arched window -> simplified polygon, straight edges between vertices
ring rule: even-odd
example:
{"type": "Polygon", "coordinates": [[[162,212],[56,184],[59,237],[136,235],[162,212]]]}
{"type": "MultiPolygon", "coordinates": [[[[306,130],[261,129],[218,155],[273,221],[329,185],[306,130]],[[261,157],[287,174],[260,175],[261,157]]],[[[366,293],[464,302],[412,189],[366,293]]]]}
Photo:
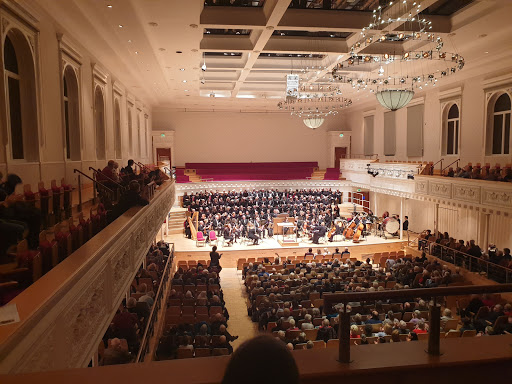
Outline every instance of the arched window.
{"type": "Polygon", "coordinates": [[[444,150],[444,154],[449,155],[458,155],[459,153],[460,122],[460,113],[458,105],[455,103],[448,106],[445,111],[444,127],[444,137],[445,141],[444,150]]]}
{"type": "Polygon", "coordinates": [[[510,138],[511,102],[510,95],[504,93],[496,99],[494,106],[492,117],[492,154],[510,154],[510,145],[511,147],[510,138]]]}
{"type": "Polygon", "coordinates": [[[75,71],[71,66],[67,66],[64,71],[63,80],[64,112],[65,137],[66,141],[66,159],[77,161],[81,159],[80,151],[81,151],[80,123],[79,92],[77,77],[75,71]]]}
{"type": "Polygon", "coordinates": [[[95,119],[96,145],[96,155],[98,160],[105,160],[105,110],[103,93],[100,87],[98,85],[95,89],[94,105],[95,119]]]}
{"type": "Polygon", "coordinates": [[[132,119],[132,111],[129,107],[128,110],[128,129],[129,147],[129,151],[133,156],[133,138],[132,119]]]}
{"type": "Polygon", "coordinates": [[[141,156],[141,129],[140,124],[141,126],[140,118],[140,114],[138,114],[137,117],[137,136],[138,152],[138,156],[141,156]]]}
{"type": "Polygon", "coordinates": [[[6,110],[11,158],[15,160],[38,161],[39,156],[36,90],[34,61],[31,49],[26,37],[18,29],[11,29],[6,35],[3,46],[4,69],[6,92],[6,110]]]}
{"type": "Polygon", "coordinates": [[[115,99],[114,115],[115,133],[115,138],[114,142],[115,148],[115,153],[116,159],[120,159],[122,158],[121,149],[121,115],[120,111],[119,100],[115,99]]]}

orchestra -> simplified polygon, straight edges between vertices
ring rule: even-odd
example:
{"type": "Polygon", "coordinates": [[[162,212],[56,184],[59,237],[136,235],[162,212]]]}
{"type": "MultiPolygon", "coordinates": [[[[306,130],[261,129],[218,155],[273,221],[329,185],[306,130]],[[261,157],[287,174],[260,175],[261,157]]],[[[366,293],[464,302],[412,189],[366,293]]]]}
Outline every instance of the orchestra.
{"type": "MultiPolygon", "coordinates": [[[[386,234],[398,237],[400,226],[400,217],[395,214],[390,215],[388,211],[383,212],[382,217],[377,217],[370,209],[359,213],[355,210],[347,217],[340,216],[341,191],[326,190],[304,190],[286,191],[266,190],[235,192],[207,192],[190,195],[186,198],[189,202],[188,209],[191,213],[198,212],[199,218],[197,230],[203,233],[204,237],[208,242],[210,230],[224,238],[224,243],[231,245],[245,238],[252,240],[255,246],[261,240],[274,237],[274,218],[285,215],[283,222],[296,224],[282,227],[282,235],[293,234],[297,240],[304,238],[315,244],[322,238],[330,242],[337,240],[359,242],[370,234],[386,238],[386,234]]],[[[190,230],[186,221],[185,226],[188,238],[190,230]]]]}

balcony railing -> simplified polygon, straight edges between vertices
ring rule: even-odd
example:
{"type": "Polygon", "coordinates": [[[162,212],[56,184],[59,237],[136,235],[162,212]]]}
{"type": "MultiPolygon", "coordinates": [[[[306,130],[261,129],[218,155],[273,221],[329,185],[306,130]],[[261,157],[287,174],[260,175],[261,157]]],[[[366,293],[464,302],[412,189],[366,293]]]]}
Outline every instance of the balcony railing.
{"type": "Polygon", "coordinates": [[[148,206],[131,208],[98,234],[10,302],[17,305],[20,321],[0,327],[0,373],[20,373],[86,367],[97,352],[98,345],[110,323],[121,301],[129,290],[132,281],[174,202],[175,194],[175,182],[165,182],[158,189],[148,206]]]}
{"type": "Polygon", "coordinates": [[[323,296],[325,313],[332,313],[333,304],[344,303],[343,308],[339,313],[339,328],[338,332],[339,342],[339,354],[338,361],[345,364],[354,363],[351,359],[350,330],[351,319],[350,321],[351,312],[346,310],[348,302],[370,302],[379,300],[396,299],[405,300],[421,298],[426,299],[431,299],[429,315],[429,322],[428,354],[434,356],[439,356],[441,353],[440,349],[441,309],[440,303],[442,298],[449,296],[456,296],[488,293],[486,294],[497,293],[512,292],[512,284],[504,284],[502,285],[472,286],[463,286],[439,288],[426,288],[369,292],[347,293],[325,293],[323,296]]]}

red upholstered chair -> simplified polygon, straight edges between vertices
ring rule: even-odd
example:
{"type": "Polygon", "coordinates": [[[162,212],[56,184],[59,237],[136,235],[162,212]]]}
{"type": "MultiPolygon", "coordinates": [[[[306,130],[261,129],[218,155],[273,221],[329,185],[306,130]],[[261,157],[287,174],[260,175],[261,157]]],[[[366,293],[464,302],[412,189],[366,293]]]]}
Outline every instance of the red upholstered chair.
{"type": "Polygon", "coordinates": [[[197,245],[202,243],[204,247],[206,244],[206,242],[202,232],[197,232],[196,247],[197,245]]]}
{"type": "Polygon", "coordinates": [[[216,246],[218,242],[218,239],[216,235],[215,230],[214,232],[213,230],[209,232],[209,233],[210,244],[214,245],[213,244],[214,241],[216,246]]]}

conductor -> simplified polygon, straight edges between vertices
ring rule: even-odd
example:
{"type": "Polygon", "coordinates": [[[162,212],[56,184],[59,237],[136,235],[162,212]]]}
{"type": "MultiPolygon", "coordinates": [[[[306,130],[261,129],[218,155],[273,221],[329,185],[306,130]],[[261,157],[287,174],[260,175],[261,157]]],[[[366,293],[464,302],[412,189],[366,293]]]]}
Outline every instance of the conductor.
{"type": "Polygon", "coordinates": [[[316,226],[313,231],[313,237],[312,239],[314,244],[319,244],[318,240],[326,234],[327,230],[323,221],[321,224],[316,226]]]}
{"type": "Polygon", "coordinates": [[[217,252],[217,247],[213,245],[212,250],[210,253],[210,268],[215,268],[219,273],[221,269],[222,269],[219,262],[222,255],[217,252]]]}

